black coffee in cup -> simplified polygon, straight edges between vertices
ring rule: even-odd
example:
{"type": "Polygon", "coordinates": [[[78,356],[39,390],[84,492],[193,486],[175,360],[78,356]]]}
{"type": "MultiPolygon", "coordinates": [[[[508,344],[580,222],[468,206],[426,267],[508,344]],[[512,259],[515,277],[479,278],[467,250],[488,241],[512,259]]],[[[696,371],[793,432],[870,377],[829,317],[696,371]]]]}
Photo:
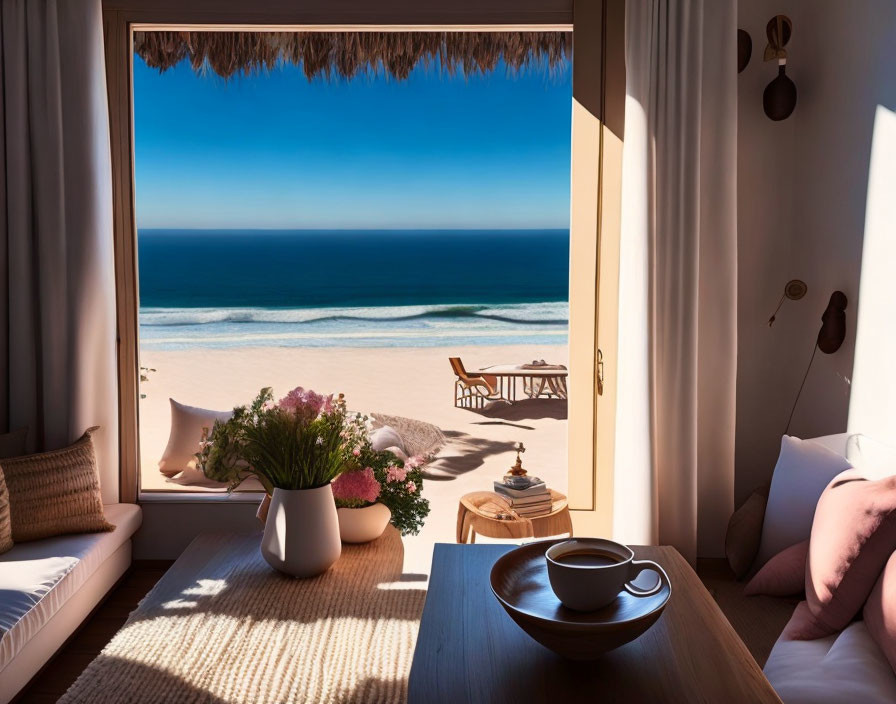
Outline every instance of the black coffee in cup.
{"type": "Polygon", "coordinates": [[[554,559],[559,563],[565,565],[589,567],[596,567],[613,565],[624,561],[621,557],[608,552],[596,550],[584,550],[564,553],[554,559]]]}

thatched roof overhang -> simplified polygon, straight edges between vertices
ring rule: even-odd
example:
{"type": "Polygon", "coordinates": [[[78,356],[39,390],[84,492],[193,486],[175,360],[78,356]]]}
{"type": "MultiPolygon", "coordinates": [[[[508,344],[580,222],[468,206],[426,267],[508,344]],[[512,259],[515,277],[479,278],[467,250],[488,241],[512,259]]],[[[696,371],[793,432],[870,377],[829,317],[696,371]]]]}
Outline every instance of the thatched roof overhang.
{"type": "Polygon", "coordinates": [[[490,72],[502,61],[511,70],[530,68],[557,69],[570,59],[572,51],[572,33],[559,31],[521,32],[455,31],[313,31],[280,32],[266,31],[136,31],[134,35],[135,52],[150,66],[164,71],[187,59],[196,71],[211,70],[224,77],[271,69],[286,62],[300,66],[309,80],[317,76],[350,78],[360,74],[388,73],[400,80],[406,79],[418,64],[465,75],[490,72]]]}

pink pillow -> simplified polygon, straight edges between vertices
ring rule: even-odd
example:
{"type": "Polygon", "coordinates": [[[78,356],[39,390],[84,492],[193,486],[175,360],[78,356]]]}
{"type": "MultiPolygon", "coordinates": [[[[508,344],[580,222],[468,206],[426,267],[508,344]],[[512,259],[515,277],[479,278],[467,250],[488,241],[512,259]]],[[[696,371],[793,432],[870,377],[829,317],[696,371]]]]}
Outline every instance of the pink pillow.
{"type": "Polygon", "coordinates": [[[812,528],[806,572],[806,600],[811,618],[794,635],[794,639],[809,640],[819,638],[842,630],[858,614],[873,588],[884,566],[896,548],[896,476],[874,481],[865,478],[861,470],[851,468],[835,477],[824,491],[817,505],[812,528]]]}
{"type": "Polygon", "coordinates": [[[866,627],[870,635],[887,658],[892,668],[896,671],[896,552],[888,561],[865,604],[863,614],[866,627]]]}
{"type": "Polygon", "coordinates": [[[805,540],[787,548],[771,558],[747,584],[744,591],[746,595],[790,596],[801,593],[805,587],[806,564],[809,547],[809,540],[805,540]]]}

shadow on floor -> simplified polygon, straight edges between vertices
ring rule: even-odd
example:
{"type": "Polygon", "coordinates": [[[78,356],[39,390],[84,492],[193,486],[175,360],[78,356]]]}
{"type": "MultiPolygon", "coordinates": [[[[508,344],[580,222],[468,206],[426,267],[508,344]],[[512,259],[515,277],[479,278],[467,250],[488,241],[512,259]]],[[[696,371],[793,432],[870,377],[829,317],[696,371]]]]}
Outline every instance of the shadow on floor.
{"type": "Polygon", "coordinates": [[[476,437],[457,431],[445,431],[445,435],[448,441],[439,456],[426,466],[423,472],[424,479],[439,481],[449,481],[482,466],[486,457],[509,452],[515,449],[516,443],[509,441],[497,441],[476,437]]]}
{"type": "Polygon", "coordinates": [[[568,414],[567,401],[563,399],[523,399],[512,404],[500,403],[492,403],[484,408],[474,411],[478,414],[486,417],[500,419],[506,421],[516,421],[546,419],[567,420],[568,414]]]}

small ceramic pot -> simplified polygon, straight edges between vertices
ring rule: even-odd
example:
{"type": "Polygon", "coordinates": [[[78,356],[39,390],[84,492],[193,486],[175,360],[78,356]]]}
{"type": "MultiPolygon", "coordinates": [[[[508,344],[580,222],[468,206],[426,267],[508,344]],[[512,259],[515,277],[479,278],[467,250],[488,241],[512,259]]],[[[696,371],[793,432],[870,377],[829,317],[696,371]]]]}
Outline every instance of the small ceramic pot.
{"type": "Polygon", "coordinates": [[[312,577],[323,573],[339,558],[341,551],[339,521],[330,483],[314,489],[292,490],[274,489],[265,523],[265,529],[261,544],[261,552],[266,561],[277,570],[296,577],[312,577]]]}
{"type": "Polygon", "coordinates": [[[382,535],[391,518],[391,510],[382,503],[375,503],[362,508],[338,508],[337,511],[341,540],[346,543],[365,543],[376,539],[382,535]]]}

